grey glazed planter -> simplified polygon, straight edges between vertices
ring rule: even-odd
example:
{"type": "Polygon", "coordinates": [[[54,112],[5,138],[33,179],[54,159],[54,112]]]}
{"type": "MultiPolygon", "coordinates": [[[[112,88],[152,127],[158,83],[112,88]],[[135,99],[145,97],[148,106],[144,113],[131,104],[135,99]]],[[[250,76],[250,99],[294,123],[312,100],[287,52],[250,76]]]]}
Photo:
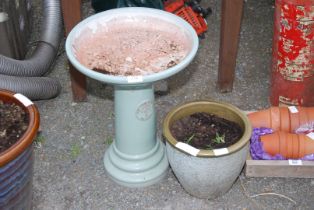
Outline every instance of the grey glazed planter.
{"type": "Polygon", "coordinates": [[[163,133],[166,139],[166,152],[171,167],[178,180],[185,190],[192,195],[199,198],[207,198],[212,199],[225,193],[230,189],[242,170],[249,150],[249,144],[248,144],[251,134],[252,128],[247,116],[234,106],[226,103],[210,101],[195,101],[176,107],[167,114],[163,124],[163,133]],[[212,150],[197,150],[179,142],[173,137],[170,131],[170,126],[177,120],[181,118],[197,112],[202,112],[211,113],[232,121],[236,122],[241,126],[244,131],[242,138],[236,143],[227,148],[212,150]]]}

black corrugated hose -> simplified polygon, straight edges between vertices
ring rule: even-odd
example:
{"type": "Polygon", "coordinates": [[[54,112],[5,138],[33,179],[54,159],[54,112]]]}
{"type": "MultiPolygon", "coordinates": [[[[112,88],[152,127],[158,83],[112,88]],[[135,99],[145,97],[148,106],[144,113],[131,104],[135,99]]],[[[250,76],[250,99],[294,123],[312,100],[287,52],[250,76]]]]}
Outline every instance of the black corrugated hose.
{"type": "Polygon", "coordinates": [[[50,79],[52,78],[43,77],[49,70],[56,57],[61,39],[62,25],[61,5],[59,0],[43,0],[43,23],[42,25],[40,39],[33,54],[28,59],[22,60],[17,60],[0,55],[0,89],[5,89],[21,93],[33,100],[38,100],[47,99],[55,97],[60,93],[61,87],[60,83],[56,80],[50,79]]]}

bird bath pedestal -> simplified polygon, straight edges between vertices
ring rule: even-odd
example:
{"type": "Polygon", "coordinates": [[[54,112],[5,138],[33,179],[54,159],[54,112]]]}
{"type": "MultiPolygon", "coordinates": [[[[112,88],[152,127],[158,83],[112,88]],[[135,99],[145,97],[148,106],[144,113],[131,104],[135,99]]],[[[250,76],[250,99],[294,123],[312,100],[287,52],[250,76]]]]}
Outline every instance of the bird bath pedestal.
{"type": "MultiPolygon", "coordinates": [[[[79,23],[70,33],[66,42],[66,52],[71,63],[81,72],[89,77],[114,86],[115,133],[115,139],[107,151],[105,152],[104,161],[105,168],[110,177],[116,182],[122,185],[132,187],[141,187],[153,184],[162,179],[166,172],[168,167],[168,161],[164,149],[164,145],[156,135],[156,116],[154,104],[154,98],[153,83],[171,76],[184,69],[193,60],[198,48],[198,38],[194,30],[189,24],[179,17],[167,12],[155,9],[130,7],[110,10],[92,16],[79,23]],[[159,20],[164,23],[169,24],[171,30],[179,36],[184,36],[188,45],[188,49],[186,55],[179,63],[160,72],[142,75],[132,76],[123,76],[106,74],[98,72],[87,67],[78,58],[77,51],[81,46],[88,42],[85,39],[91,40],[98,30],[105,29],[101,32],[106,36],[106,23],[113,20],[118,20],[128,22],[134,21],[143,26],[142,22],[149,21],[150,19],[159,20]]],[[[96,43],[100,45],[103,43],[96,43]]]]}

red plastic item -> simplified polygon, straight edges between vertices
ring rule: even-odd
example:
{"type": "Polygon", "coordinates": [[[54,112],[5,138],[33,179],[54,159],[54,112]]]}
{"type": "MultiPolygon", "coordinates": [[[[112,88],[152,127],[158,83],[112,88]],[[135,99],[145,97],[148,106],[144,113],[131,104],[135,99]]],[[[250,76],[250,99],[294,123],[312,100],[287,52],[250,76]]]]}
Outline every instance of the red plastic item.
{"type": "Polygon", "coordinates": [[[185,20],[190,23],[195,30],[198,35],[202,35],[203,33],[207,31],[208,28],[205,19],[199,14],[193,11],[193,9],[189,6],[186,5],[184,0],[168,0],[164,2],[164,10],[175,14],[179,16],[185,20]]]}
{"type": "Polygon", "coordinates": [[[314,31],[314,0],[276,0],[274,24],[273,51],[272,69],[271,90],[270,102],[273,106],[284,105],[314,106],[314,31]]]}

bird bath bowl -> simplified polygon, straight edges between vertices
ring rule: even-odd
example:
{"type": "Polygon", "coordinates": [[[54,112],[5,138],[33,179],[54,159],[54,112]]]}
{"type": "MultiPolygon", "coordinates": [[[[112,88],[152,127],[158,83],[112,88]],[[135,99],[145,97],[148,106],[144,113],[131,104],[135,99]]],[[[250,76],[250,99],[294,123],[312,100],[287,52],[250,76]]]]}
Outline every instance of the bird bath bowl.
{"type": "Polygon", "coordinates": [[[154,98],[153,83],[159,80],[165,79],[183,70],[193,60],[198,48],[198,38],[194,30],[186,21],[175,15],[161,10],[146,8],[129,7],[110,10],[96,14],[80,22],[69,34],[66,41],[66,53],[71,63],[82,73],[91,78],[114,86],[115,134],[115,139],[105,153],[104,158],[105,169],[111,178],[116,182],[122,185],[132,187],[142,187],[156,183],[164,177],[168,168],[168,161],[164,149],[164,145],[158,138],[156,134],[156,116],[154,104],[154,98]],[[154,52],[163,50],[160,44],[164,42],[170,46],[166,46],[167,50],[182,48],[184,53],[179,61],[174,54],[164,52],[164,59],[154,57],[154,52]],[[121,75],[117,73],[111,74],[98,72],[99,65],[105,69],[114,70],[124,70],[121,75]],[[101,46],[107,47],[107,56],[101,56],[95,52],[101,46]],[[124,57],[126,62],[122,65],[114,64],[112,60],[118,60],[124,57]],[[125,68],[127,64],[138,72],[133,75],[125,68]],[[154,64],[146,68],[142,66],[151,59],[155,59],[154,64]],[[163,71],[156,71],[157,64],[163,67],[163,71]],[[172,46],[177,41],[182,42],[182,46],[172,46]],[[157,49],[152,49],[151,43],[156,43],[157,49]],[[141,40],[136,40],[137,35],[145,37],[141,40]],[[123,54],[123,50],[129,52],[127,56],[123,54]],[[165,34],[164,39],[160,39],[161,35],[157,34],[165,34]],[[118,33],[123,34],[120,41],[118,33]],[[133,54],[141,54],[138,58],[133,54]],[[132,38],[132,31],[136,30],[132,38]],[[142,67],[137,69],[136,64],[142,67]],[[146,38],[146,45],[144,43],[146,38]]]}

